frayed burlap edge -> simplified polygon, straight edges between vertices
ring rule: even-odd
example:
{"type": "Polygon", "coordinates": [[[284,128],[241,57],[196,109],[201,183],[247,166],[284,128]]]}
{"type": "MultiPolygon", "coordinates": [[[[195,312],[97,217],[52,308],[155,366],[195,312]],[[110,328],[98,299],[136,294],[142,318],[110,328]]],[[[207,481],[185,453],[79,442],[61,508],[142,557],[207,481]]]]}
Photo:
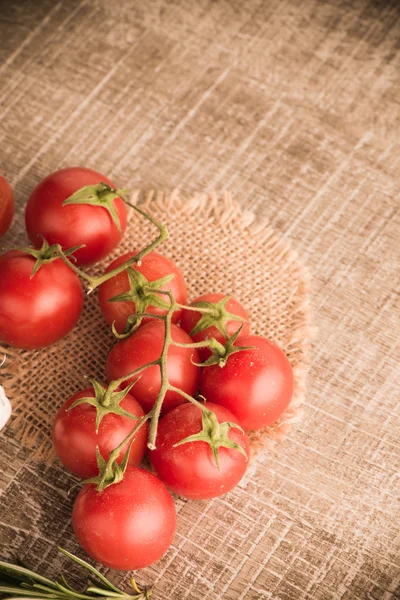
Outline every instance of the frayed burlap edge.
{"type": "MultiPolygon", "coordinates": [[[[298,315],[296,326],[291,329],[291,337],[287,347],[296,347],[296,361],[291,360],[290,351],[288,355],[292,363],[295,379],[295,392],[290,406],[278,422],[261,430],[249,432],[253,457],[259,455],[266,448],[271,449],[284,438],[294,423],[300,420],[305,394],[311,342],[316,332],[312,324],[312,314],[310,302],[310,276],[308,270],[300,261],[297,253],[284,238],[275,232],[267,220],[259,221],[253,212],[244,209],[233,200],[230,192],[224,192],[221,196],[214,192],[207,194],[196,194],[188,199],[181,196],[179,190],[175,190],[170,194],[160,191],[151,191],[144,193],[138,189],[132,193],[131,201],[138,204],[150,213],[155,207],[171,216],[182,216],[195,214],[204,221],[210,221],[215,225],[235,232],[247,229],[255,240],[267,250],[272,251],[285,262],[285,266],[295,272],[300,282],[296,292],[293,312],[298,315]]],[[[32,458],[51,464],[54,458],[50,439],[43,438],[34,421],[24,418],[30,407],[26,406],[23,394],[18,394],[18,365],[26,351],[18,350],[0,345],[0,355],[6,354],[8,358],[0,372],[0,384],[4,385],[12,403],[14,414],[9,425],[15,438],[25,447],[33,450],[32,458]],[[13,360],[18,354],[20,361],[13,360]]]]}

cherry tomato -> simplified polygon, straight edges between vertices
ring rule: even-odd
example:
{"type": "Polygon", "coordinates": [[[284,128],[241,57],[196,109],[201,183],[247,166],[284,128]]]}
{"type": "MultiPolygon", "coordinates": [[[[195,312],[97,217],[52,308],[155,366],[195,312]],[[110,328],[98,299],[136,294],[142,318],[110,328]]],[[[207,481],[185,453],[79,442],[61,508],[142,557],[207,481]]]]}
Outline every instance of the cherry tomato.
{"type": "Polygon", "coordinates": [[[0,176],[0,237],[4,236],[11,224],[13,218],[14,212],[14,201],[12,189],[4,177],[0,176]]]}
{"type": "MultiPolygon", "coordinates": [[[[113,297],[130,291],[130,284],[127,272],[124,271],[103,283],[99,288],[99,300],[102,313],[106,320],[111,326],[113,322],[118,333],[123,333],[128,317],[136,312],[135,303],[130,301],[109,302],[113,297]]],[[[185,304],[187,297],[186,285],[182,273],[172,260],[155,252],[151,252],[142,259],[140,266],[132,265],[134,269],[140,273],[151,283],[173,274],[172,280],[156,288],[165,291],[171,291],[178,303],[185,304]]],[[[165,295],[157,295],[157,298],[167,305],[167,309],[152,305],[149,297],[150,304],[145,308],[145,312],[155,314],[166,315],[169,301],[165,295]]],[[[139,252],[133,251],[120,256],[111,263],[106,270],[107,272],[121,265],[139,252]]],[[[179,322],[182,310],[176,310],[172,316],[172,322],[179,322]]],[[[141,292],[139,287],[137,298],[140,312],[141,292]]],[[[146,322],[146,317],[142,322],[146,322]]]]}
{"type": "MultiPolygon", "coordinates": [[[[106,368],[108,381],[118,379],[140,367],[148,363],[159,359],[162,352],[165,330],[164,322],[159,320],[153,320],[142,325],[131,336],[120,341],[112,348],[108,356],[106,368]]],[[[167,374],[169,383],[190,395],[194,394],[197,390],[200,374],[200,368],[193,363],[199,361],[197,350],[190,348],[171,345],[168,350],[167,359],[167,374]]],[[[134,386],[132,392],[147,414],[150,411],[156,400],[161,384],[161,377],[159,365],[154,365],[141,372],[140,378],[134,386]]],[[[168,391],[163,402],[163,413],[186,401],[181,395],[173,391],[168,391]]],[[[179,343],[192,343],[191,338],[176,325],[172,323],[171,328],[172,339],[179,343]]],[[[123,387],[136,378],[132,378],[124,382],[123,387]]]]}
{"type": "Polygon", "coordinates": [[[252,350],[245,350],[232,354],[222,368],[218,365],[203,368],[201,378],[200,389],[205,398],[211,402],[219,404],[231,411],[238,418],[240,423],[245,430],[251,430],[260,429],[277,421],[289,404],[293,394],[294,381],[292,368],[286,356],[279,347],[264,337],[255,335],[238,336],[235,345],[240,346],[254,346],[252,350]]]}
{"type": "Polygon", "coordinates": [[[165,486],[155,475],[137,467],[128,467],[121,482],[112,485],[98,493],[94,484],[86,484],[77,496],[73,509],[72,520],[74,531],[79,543],[90,556],[104,565],[115,569],[132,570],[146,567],[157,560],[168,550],[174,536],[176,524],[176,514],[173,501],[165,486]]]}
{"type": "Polygon", "coordinates": [[[65,336],[74,326],[78,320],[83,306],[83,293],[81,284],[76,274],[60,259],[56,259],[42,265],[32,278],[31,276],[35,263],[35,258],[23,251],[13,250],[0,256],[0,342],[19,348],[35,349],[51,345],[65,336]]]}
{"type": "MultiPolygon", "coordinates": [[[[234,487],[242,478],[248,465],[249,443],[246,435],[241,429],[231,428],[228,435],[229,439],[239,445],[244,451],[248,458],[237,449],[220,446],[218,450],[219,464],[218,468],[209,443],[205,441],[194,441],[175,446],[179,442],[187,437],[199,433],[202,429],[202,410],[193,404],[187,403],[176,408],[159,420],[156,442],[156,449],[149,452],[150,461],[160,479],[174,492],[187,498],[196,499],[203,499],[215,497],[226,493],[234,487]]],[[[210,411],[215,414],[219,423],[226,422],[239,423],[231,412],[221,406],[207,402],[205,406],[210,411]]]]}
{"type": "MultiPolygon", "coordinates": [[[[195,342],[200,342],[212,338],[223,344],[227,337],[221,332],[221,328],[226,327],[226,332],[230,338],[243,324],[241,335],[247,335],[250,331],[250,326],[247,313],[243,306],[234,298],[230,298],[226,304],[226,311],[243,319],[242,321],[223,319],[223,309],[220,313],[222,320],[222,326],[219,330],[215,325],[208,326],[197,333],[191,335],[192,331],[202,317],[202,313],[196,311],[184,309],[181,320],[181,328],[189,334],[195,342]]],[[[197,302],[215,304],[219,303],[229,296],[225,294],[217,293],[206,293],[196,298],[189,306],[194,306],[197,302]]],[[[211,355],[211,351],[207,348],[198,348],[200,357],[204,361],[211,355]]],[[[217,304],[216,311],[220,310],[217,304]]]]}
{"type": "Polygon", "coordinates": [[[95,206],[87,204],[75,204],[63,206],[63,202],[82,187],[103,182],[114,188],[114,184],[100,173],[89,169],[78,167],[73,167],[60,170],[48,176],[39,183],[30,196],[26,208],[26,226],[29,237],[34,245],[40,246],[44,237],[50,245],[59,244],[65,249],[84,244],[86,246],[74,253],[78,264],[82,265],[94,263],[103,259],[119,244],[126,227],[127,215],[126,206],[120,198],[116,198],[113,202],[121,224],[121,234],[119,231],[108,210],[101,206],[95,206]]]}
{"type": "MultiPolygon", "coordinates": [[[[107,460],[111,451],[121,443],[135,426],[139,422],[126,416],[110,413],[106,414],[102,419],[97,434],[95,425],[96,415],[96,408],[88,403],[82,403],[68,411],[70,406],[77,400],[85,397],[94,398],[94,388],[88,388],[74,395],[61,406],[55,417],[52,434],[55,451],[62,464],[74,474],[83,479],[94,477],[99,473],[96,458],[96,447],[97,445],[103,458],[107,460]]],[[[138,431],[131,447],[128,464],[134,466],[139,465],[146,452],[148,426],[146,422],[138,431]]],[[[139,418],[143,417],[144,413],[140,405],[131,395],[127,394],[119,404],[120,408],[139,418]]],[[[127,449],[126,445],[119,456],[118,463],[121,461],[127,449]]]]}

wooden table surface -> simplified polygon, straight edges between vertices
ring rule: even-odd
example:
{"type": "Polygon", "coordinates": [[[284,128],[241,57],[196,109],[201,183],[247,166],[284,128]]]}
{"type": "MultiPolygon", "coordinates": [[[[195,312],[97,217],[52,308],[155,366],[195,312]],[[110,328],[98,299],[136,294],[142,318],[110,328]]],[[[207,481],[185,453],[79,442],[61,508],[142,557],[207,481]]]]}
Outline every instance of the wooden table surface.
{"type": "MultiPolygon", "coordinates": [[[[311,372],[303,417],[275,453],[267,452],[244,486],[211,503],[179,503],[178,534],[165,560],[137,574],[140,583],[154,583],[154,599],[386,600],[400,598],[399,475],[399,329],[400,55],[400,9],[397,1],[337,0],[156,0],[145,2],[117,0],[0,0],[0,170],[14,187],[20,221],[28,194],[41,178],[60,167],[79,164],[95,168],[132,187],[170,190],[177,186],[187,192],[230,189],[242,205],[266,219],[295,246],[312,275],[312,302],[318,334],[313,347],[311,372]]],[[[6,427],[0,438],[0,557],[20,556],[47,574],[59,574],[63,564],[57,557],[57,544],[77,551],[70,524],[69,476],[57,464],[47,471],[6,427]]],[[[122,573],[113,573],[114,581],[127,582],[122,573]]]]}

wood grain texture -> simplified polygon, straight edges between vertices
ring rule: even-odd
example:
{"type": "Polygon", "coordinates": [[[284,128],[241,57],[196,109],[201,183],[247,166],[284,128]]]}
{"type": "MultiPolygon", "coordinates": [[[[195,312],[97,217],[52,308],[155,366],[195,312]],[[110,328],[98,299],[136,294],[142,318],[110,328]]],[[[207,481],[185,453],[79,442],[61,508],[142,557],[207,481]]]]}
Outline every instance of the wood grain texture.
{"type": "MultiPolygon", "coordinates": [[[[0,0],[0,169],[15,187],[19,221],[4,242],[21,241],[23,208],[30,190],[44,175],[63,166],[78,164],[96,168],[125,186],[171,190],[175,185],[188,192],[232,189],[237,200],[290,239],[312,272],[314,313],[319,332],[314,346],[311,378],[303,419],[277,450],[256,463],[242,484],[228,495],[209,503],[177,501],[179,528],[172,548],[160,562],[137,575],[141,583],[155,583],[154,599],[261,600],[392,600],[400,597],[399,478],[399,287],[400,53],[400,10],[397,2],[372,0],[220,0],[135,2],[120,0],[18,1],[0,0]]],[[[6,429],[0,439],[0,552],[3,558],[17,555],[49,574],[59,574],[65,563],[56,553],[57,544],[76,552],[70,522],[71,499],[66,493],[73,480],[60,468],[37,465],[6,429]]],[[[117,582],[128,581],[123,574],[112,573],[117,582]]],[[[79,573],[73,570],[70,579],[79,581],[79,573]]]]}

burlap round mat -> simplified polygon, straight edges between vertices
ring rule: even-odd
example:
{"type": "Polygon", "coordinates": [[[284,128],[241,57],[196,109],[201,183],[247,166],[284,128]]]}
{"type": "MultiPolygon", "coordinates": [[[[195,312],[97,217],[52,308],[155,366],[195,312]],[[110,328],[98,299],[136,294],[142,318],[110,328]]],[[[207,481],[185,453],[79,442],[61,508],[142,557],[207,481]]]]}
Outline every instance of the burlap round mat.
{"type": "MultiPolygon", "coordinates": [[[[295,393],[291,405],[279,422],[264,430],[250,433],[253,449],[257,452],[272,441],[282,437],[299,414],[304,395],[311,330],[308,275],[293,249],[266,223],[256,222],[253,214],[242,210],[226,192],[220,198],[214,193],[183,199],[177,191],[169,195],[151,192],[144,195],[136,191],[132,201],[137,202],[168,228],[171,237],[157,250],[172,258],[182,270],[188,285],[189,301],[208,291],[221,292],[234,296],[245,306],[251,318],[252,332],[267,336],[281,346],[288,356],[295,373],[295,393]]],[[[17,350],[0,346],[0,352],[8,355],[5,366],[0,372],[0,381],[12,403],[13,415],[9,425],[13,435],[26,446],[33,449],[34,459],[52,460],[51,432],[52,422],[57,408],[75,392],[87,386],[84,375],[105,381],[105,362],[108,351],[114,340],[98,308],[97,291],[86,297],[84,311],[77,326],[67,337],[51,347],[37,351],[17,350]]],[[[110,258],[90,272],[101,273],[112,258],[129,250],[143,248],[158,232],[150,223],[133,211],[122,243],[110,258]]]]}

